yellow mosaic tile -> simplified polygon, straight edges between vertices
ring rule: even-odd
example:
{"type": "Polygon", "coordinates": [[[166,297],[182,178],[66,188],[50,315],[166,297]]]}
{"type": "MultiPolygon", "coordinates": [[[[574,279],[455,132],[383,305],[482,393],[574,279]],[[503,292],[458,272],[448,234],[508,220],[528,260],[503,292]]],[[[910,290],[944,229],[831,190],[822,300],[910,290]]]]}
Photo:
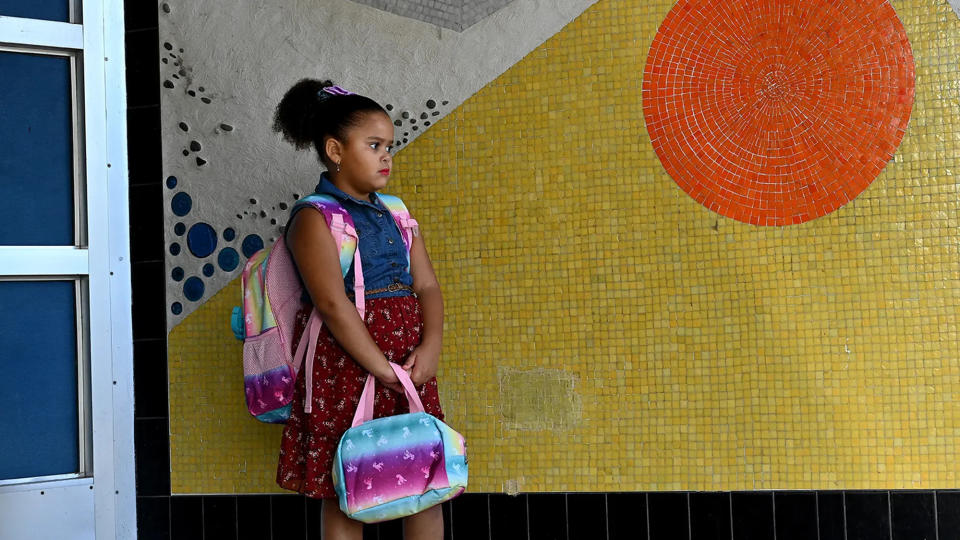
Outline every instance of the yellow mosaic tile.
{"type": "MultiPolygon", "coordinates": [[[[644,128],[640,89],[646,51],[672,1],[601,1],[414,141],[398,155],[391,192],[402,196],[421,221],[448,305],[440,393],[450,421],[469,441],[472,491],[562,491],[953,488],[960,470],[960,351],[957,324],[960,302],[960,202],[954,173],[960,153],[960,21],[943,0],[900,0],[893,3],[910,37],[917,69],[916,99],[910,126],[895,158],[860,197],[829,215],[801,225],[782,228],[750,226],[712,213],[683,193],[662,169],[644,128]],[[539,404],[523,398],[529,394],[544,396],[539,404]]],[[[279,428],[256,423],[244,410],[238,346],[225,325],[239,287],[231,284],[184,320],[169,334],[172,490],[176,493],[240,493],[273,491],[279,428]]]]}
{"type": "Polygon", "coordinates": [[[282,427],[258,422],[247,411],[243,387],[242,344],[234,338],[229,326],[229,314],[240,298],[240,281],[238,277],[172,330],[168,336],[168,360],[170,416],[171,493],[249,493],[284,492],[274,482],[282,427]]]}

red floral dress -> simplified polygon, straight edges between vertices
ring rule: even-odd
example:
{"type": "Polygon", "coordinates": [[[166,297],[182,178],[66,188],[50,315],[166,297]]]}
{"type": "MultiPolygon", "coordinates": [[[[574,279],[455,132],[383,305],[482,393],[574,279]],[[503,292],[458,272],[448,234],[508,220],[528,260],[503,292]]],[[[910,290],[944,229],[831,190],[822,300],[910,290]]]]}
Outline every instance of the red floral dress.
{"type": "MultiPolygon", "coordinates": [[[[336,341],[324,325],[319,335],[313,367],[312,413],[306,414],[303,410],[305,391],[305,369],[298,374],[291,414],[283,432],[276,482],[283,488],[299,492],[311,498],[331,498],[336,496],[331,477],[333,457],[341,436],[350,427],[368,372],[350,357],[336,341]]],[[[423,326],[419,302],[414,296],[367,299],[365,322],[372,337],[389,361],[402,364],[421,341],[423,326]]],[[[401,414],[409,411],[406,397],[382,386],[377,382],[373,417],[401,414]]],[[[439,419],[443,419],[436,379],[432,378],[418,390],[426,411],[439,419]]],[[[294,347],[302,335],[310,312],[305,310],[298,313],[294,347]]]]}

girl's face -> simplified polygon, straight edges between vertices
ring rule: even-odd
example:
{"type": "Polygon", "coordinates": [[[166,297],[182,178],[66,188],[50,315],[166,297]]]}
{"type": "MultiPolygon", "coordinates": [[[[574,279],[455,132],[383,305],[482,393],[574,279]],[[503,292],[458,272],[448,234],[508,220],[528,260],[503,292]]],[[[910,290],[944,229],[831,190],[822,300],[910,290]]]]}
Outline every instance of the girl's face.
{"type": "Polygon", "coordinates": [[[370,193],[384,188],[387,184],[392,168],[392,154],[394,139],[394,126],[387,115],[380,112],[368,112],[363,116],[358,124],[347,130],[344,141],[339,141],[339,157],[335,153],[331,155],[335,163],[339,158],[340,172],[336,173],[336,166],[331,172],[332,181],[344,192],[359,199],[367,199],[370,193]]]}

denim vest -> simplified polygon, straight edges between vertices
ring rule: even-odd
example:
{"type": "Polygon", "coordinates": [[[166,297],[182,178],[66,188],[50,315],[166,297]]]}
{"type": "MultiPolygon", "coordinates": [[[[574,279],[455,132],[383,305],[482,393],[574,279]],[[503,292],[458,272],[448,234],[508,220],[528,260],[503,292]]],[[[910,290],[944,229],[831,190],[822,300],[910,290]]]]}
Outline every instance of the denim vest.
{"type": "MultiPolygon", "coordinates": [[[[407,255],[403,239],[393,217],[376,195],[372,193],[369,201],[357,199],[345,193],[331,183],[324,172],[316,189],[317,193],[330,195],[337,199],[352,218],[359,237],[359,248],[363,272],[364,284],[367,291],[382,289],[396,283],[412,287],[413,279],[407,268],[407,255]]],[[[403,289],[396,291],[387,291],[366,295],[367,299],[385,297],[408,296],[413,294],[410,290],[403,289]]],[[[345,289],[349,297],[353,294],[354,268],[351,267],[344,279],[345,289]]]]}

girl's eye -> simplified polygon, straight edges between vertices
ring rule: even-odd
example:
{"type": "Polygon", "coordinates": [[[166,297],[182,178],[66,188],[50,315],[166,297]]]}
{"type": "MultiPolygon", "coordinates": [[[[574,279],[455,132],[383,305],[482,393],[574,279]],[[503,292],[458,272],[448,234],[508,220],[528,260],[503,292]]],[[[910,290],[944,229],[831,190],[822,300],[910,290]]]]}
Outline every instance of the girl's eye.
{"type": "Polygon", "coordinates": [[[394,152],[395,147],[392,145],[391,145],[387,147],[387,152],[391,154],[394,152]]]}
{"type": "Polygon", "coordinates": [[[380,143],[378,143],[374,142],[369,144],[370,147],[375,150],[379,148],[380,143]]]}

